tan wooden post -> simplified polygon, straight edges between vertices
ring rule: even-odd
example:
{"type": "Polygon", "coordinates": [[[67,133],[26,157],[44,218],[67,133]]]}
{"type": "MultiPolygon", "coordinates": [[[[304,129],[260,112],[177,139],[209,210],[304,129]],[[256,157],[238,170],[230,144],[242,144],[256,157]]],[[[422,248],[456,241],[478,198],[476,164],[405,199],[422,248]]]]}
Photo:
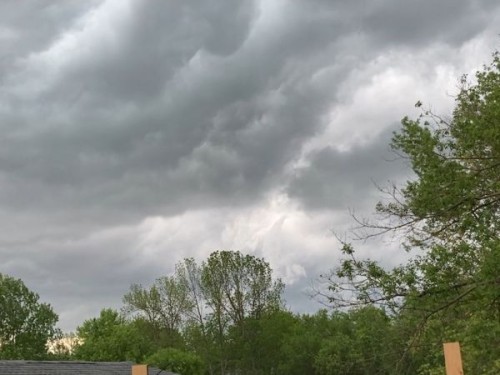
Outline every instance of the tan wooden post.
{"type": "Polygon", "coordinates": [[[148,375],[148,365],[132,365],[132,375],[148,375]]]}
{"type": "Polygon", "coordinates": [[[450,343],[444,343],[444,355],[445,359],[446,375],[464,375],[460,350],[460,346],[458,342],[452,342],[450,343]]]}

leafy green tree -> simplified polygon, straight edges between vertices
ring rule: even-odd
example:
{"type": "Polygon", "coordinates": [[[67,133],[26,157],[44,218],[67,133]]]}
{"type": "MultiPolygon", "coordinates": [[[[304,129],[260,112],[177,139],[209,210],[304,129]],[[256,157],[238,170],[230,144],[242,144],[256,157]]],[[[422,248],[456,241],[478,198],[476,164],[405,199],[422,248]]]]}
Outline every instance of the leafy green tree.
{"type": "Polygon", "coordinates": [[[172,371],[181,375],[202,375],[205,373],[204,364],[200,357],[192,353],[172,348],[166,348],[160,350],[147,358],[144,363],[146,363],[164,370],[172,371]]]}
{"type": "Polygon", "coordinates": [[[20,279],[16,279],[0,273],[0,358],[5,359],[43,359],[47,357],[47,345],[49,341],[55,339],[59,336],[60,332],[55,326],[58,320],[58,317],[49,304],[39,302],[39,295],[29,290],[20,279]]]}
{"type": "Polygon", "coordinates": [[[220,373],[220,371],[216,371],[220,366],[219,361],[221,357],[218,346],[216,344],[213,333],[209,329],[209,325],[201,324],[190,322],[183,328],[183,337],[186,342],[186,346],[187,350],[196,353],[204,362],[207,374],[211,374],[220,373]]]}
{"type": "Polygon", "coordinates": [[[248,339],[246,360],[251,366],[247,366],[247,368],[258,370],[262,374],[279,374],[279,364],[284,361],[283,350],[283,345],[286,339],[293,331],[298,319],[295,315],[288,311],[280,310],[268,313],[255,322],[258,327],[254,330],[247,330],[252,333],[248,339]]]}
{"type": "MultiPolygon", "coordinates": [[[[352,245],[345,243],[343,249],[346,259],[330,279],[331,300],[337,307],[368,304],[384,304],[412,330],[406,345],[406,354],[418,356],[422,351],[415,348],[450,340],[459,340],[463,343],[465,371],[481,374],[498,365],[499,354],[483,348],[500,348],[500,337],[492,332],[498,332],[500,323],[500,289],[499,284],[500,240],[500,57],[496,53],[492,63],[476,74],[476,83],[470,84],[464,76],[452,116],[448,119],[424,110],[421,116],[414,120],[403,118],[401,130],[394,135],[392,145],[393,150],[410,164],[415,176],[401,188],[394,186],[386,191],[392,200],[377,205],[380,221],[373,223],[361,221],[363,229],[371,231],[364,237],[393,231],[405,239],[404,246],[407,251],[416,251],[406,264],[387,270],[372,260],[357,260],[352,245]],[[354,295],[344,292],[355,290],[354,295]]],[[[422,370],[430,374],[435,370],[427,364],[422,364],[422,370]]],[[[423,360],[437,363],[429,353],[423,360]]]]}
{"type": "Polygon", "coordinates": [[[394,362],[390,358],[398,358],[398,352],[392,342],[394,331],[392,321],[382,310],[370,306],[343,312],[337,311],[329,314],[327,310],[320,310],[316,314],[296,316],[293,324],[284,331],[283,339],[277,341],[279,348],[279,353],[275,354],[277,368],[275,374],[309,374],[313,375],[326,374],[352,375],[365,374],[393,374],[391,366],[394,362]]]}
{"type": "Polygon", "coordinates": [[[284,337],[281,346],[281,353],[279,358],[277,374],[283,375],[287,374],[294,375],[309,374],[313,375],[317,373],[315,366],[315,360],[321,348],[324,341],[331,337],[332,333],[330,327],[330,317],[327,310],[323,309],[312,315],[305,314],[297,317],[294,324],[284,337]]]}
{"type": "Polygon", "coordinates": [[[391,357],[392,353],[391,348],[392,331],[389,317],[380,309],[368,306],[360,309],[355,309],[345,313],[338,312],[333,314],[329,325],[330,336],[324,340],[314,362],[317,374],[324,375],[332,374],[345,375],[352,375],[391,374],[392,368],[391,357]]]}
{"type": "Polygon", "coordinates": [[[249,317],[243,323],[244,327],[243,336],[241,333],[240,327],[232,326],[229,331],[228,336],[230,343],[230,362],[231,366],[235,371],[239,371],[243,374],[251,374],[255,375],[262,374],[277,374],[279,365],[284,359],[282,353],[282,346],[285,339],[292,331],[298,319],[290,312],[286,311],[277,310],[265,314],[258,319],[249,317]]]}
{"type": "Polygon", "coordinates": [[[152,286],[147,288],[137,284],[132,285],[129,292],[122,298],[125,305],[122,310],[127,316],[132,317],[141,322],[144,331],[157,347],[174,347],[183,348],[184,344],[180,332],[181,327],[186,323],[187,319],[191,316],[195,306],[186,280],[175,275],[158,278],[152,286]]]}
{"type": "Polygon", "coordinates": [[[201,265],[201,286],[204,298],[211,311],[207,318],[207,327],[219,353],[219,366],[222,374],[230,367],[229,360],[238,342],[246,341],[251,332],[246,329],[245,321],[249,318],[258,320],[266,313],[282,309],[282,302],[281,297],[284,286],[281,280],[273,280],[271,267],[265,260],[249,255],[244,255],[237,251],[217,251],[210,254],[208,260],[201,265]],[[231,339],[228,334],[231,328],[231,339]]]}
{"type": "Polygon", "coordinates": [[[235,325],[240,326],[246,317],[260,318],[266,311],[279,310],[282,306],[281,296],[284,286],[281,280],[272,280],[272,270],[266,260],[249,255],[244,255],[237,251],[216,251],[211,254],[206,262],[202,266],[202,287],[205,299],[212,310],[226,314],[235,325]]]}
{"type": "Polygon", "coordinates": [[[255,345],[265,342],[261,324],[272,314],[281,310],[283,306],[281,297],[284,287],[282,281],[273,279],[270,265],[262,259],[232,251],[218,251],[211,254],[207,260],[199,265],[192,259],[187,259],[176,265],[175,272],[171,275],[159,278],[150,288],[139,285],[132,285],[129,292],[123,297],[124,305],[123,312],[135,321],[139,318],[142,325],[141,334],[151,340],[157,349],[168,347],[174,349],[195,352],[204,362],[206,371],[210,374],[221,374],[251,370],[259,370],[266,366],[254,356],[265,355],[255,345]]]}
{"type": "Polygon", "coordinates": [[[193,258],[185,258],[184,260],[176,265],[175,272],[175,277],[180,285],[182,285],[187,294],[187,300],[184,311],[187,319],[192,323],[199,324],[203,328],[205,316],[205,303],[202,285],[202,271],[201,266],[197,264],[193,258]]]}
{"type": "Polygon", "coordinates": [[[149,289],[137,284],[132,285],[129,292],[122,298],[125,305],[124,311],[131,313],[137,313],[152,324],[159,328],[163,328],[173,332],[180,328],[184,318],[194,307],[189,294],[188,286],[183,280],[174,275],[159,278],[155,282],[149,289]]]}
{"type": "Polygon", "coordinates": [[[140,326],[140,321],[127,322],[117,311],[110,309],[103,309],[98,318],[93,318],[85,321],[82,325],[77,328],[77,334],[81,342],[74,348],[74,357],[81,360],[98,361],[131,361],[140,362],[155,349],[152,343],[144,333],[140,326]]]}
{"type": "Polygon", "coordinates": [[[210,320],[213,316],[208,313],[202,286],[202,267],[192,258],[187,258],[176,265],[175,276],[181,284],[185,285],[187,289],[188,297],[191,303],[191,310],[187,310],[185,316],[186,321],[183,327],[183,334],[188,349],[196,353],[203,359],[208,373],[212,375],[218,366],[217,361],[221,356],[221,352],[214,343],[214,338],[217,336],[214,330],[214,326],[210,320]]]}

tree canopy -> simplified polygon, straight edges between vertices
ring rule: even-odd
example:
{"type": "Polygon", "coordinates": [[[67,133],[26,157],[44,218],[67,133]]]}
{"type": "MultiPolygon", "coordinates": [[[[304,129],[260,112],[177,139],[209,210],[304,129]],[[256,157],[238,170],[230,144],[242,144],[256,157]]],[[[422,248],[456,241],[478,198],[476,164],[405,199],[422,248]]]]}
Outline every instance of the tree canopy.
{"type": "Polygon", "coordinates": [[[91,361],[134,361],[139,362],[143,360],[145,356],[151,352],[153,344],[149,339],[141,330],[140,321],[134,322],[129,322],[115,310],[109,309],[103,309],[100,313],[99,317],[85,320],[82,325],[77,328],[77,333],[79,342],[74,349],[73,355],[75,359],[91,361]]]}
{"type": "Polygon", "coordinates": [[[49,304],[39,302],[39,295],[29,290],[21,280],[0,273],[0,358],[5,359],[43,359],[47,357],[47,346],[49,341],[58,337],[59,331],[56,327],[58,317],[49,304]]]}

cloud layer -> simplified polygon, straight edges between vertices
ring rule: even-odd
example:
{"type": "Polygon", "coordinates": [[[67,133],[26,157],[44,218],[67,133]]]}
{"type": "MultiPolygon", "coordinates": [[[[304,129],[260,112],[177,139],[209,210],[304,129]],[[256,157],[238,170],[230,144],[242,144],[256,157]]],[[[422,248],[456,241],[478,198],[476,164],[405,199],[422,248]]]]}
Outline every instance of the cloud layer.
{"type": "Polygon", "coordinates": [[[147,282],[172,270],[175,263],[187,255],[202,259],[215,249],[230,248],[264,256],[288,284],[289,306],[298,311],[311,311],[319,307],[301,293],[311,280],[335,264],[338,254],[330,229],[343,230],[349,226],[349,207],[368,214],[379,196],[372,182],[402,181],[410,174],[400,162],[389,162],[388,141],[401,116],[415,114],[413,104],[421,99],[443,114],[450,113],[459,76],[479,68],[498,45],[499,6],[490,1],[415,1],[408,5],[396,0],[366,1],[225,1],[153,2],[118,0],[61,3],[41,0],[0,4],[0,44],[3,55],[0,61],[0,225],[0,271],[21,278],[59,311],[62,329],[70,330],[104,306],[117,306],[130,283],[147,282]]]}

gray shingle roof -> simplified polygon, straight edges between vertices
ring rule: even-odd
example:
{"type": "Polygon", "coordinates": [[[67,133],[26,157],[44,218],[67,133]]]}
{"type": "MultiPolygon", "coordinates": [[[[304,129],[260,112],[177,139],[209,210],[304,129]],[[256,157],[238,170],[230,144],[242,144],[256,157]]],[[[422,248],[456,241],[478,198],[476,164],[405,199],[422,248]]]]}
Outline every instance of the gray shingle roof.
{"type": "MultiPolygon", "coordinates": [[[[0,375],[75,375],[79,374],[84,375],[131,375],[132,362],[95,362],[73,361],[34,361],[12,360],[0,360],[0,375]]],[[[177,375],[173,373],[150,367],[147,375],[177,375]]]]}

